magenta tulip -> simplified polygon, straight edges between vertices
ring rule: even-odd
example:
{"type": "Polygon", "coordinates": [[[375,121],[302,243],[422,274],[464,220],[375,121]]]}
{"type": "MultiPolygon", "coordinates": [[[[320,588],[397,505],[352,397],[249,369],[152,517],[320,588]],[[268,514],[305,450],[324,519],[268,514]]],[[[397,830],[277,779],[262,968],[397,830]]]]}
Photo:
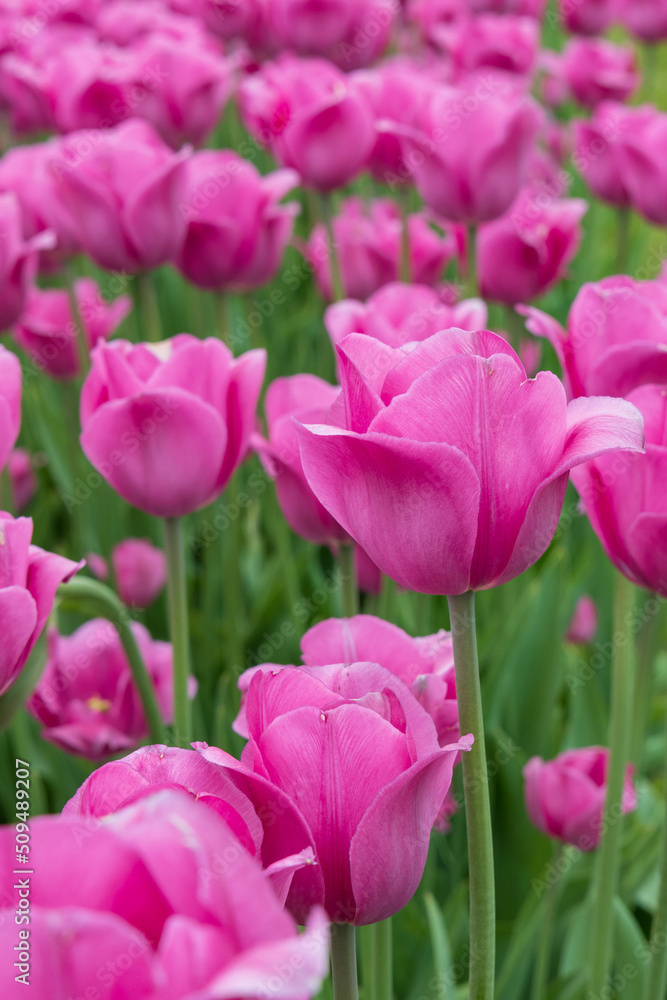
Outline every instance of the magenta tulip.
{"type": "Polygon", "coordinates": [[[23,228],[20,204],[16,196],[11,193],[2,193],[0,197],[0,332],[5,330],[17,321],[25,306],[27,295],[37,273],[39,257],[39,251],[52,249],[55,244],[55,235],[48,230],[26,240],[23,235],[23,228]]]}
{"type": "Polygon", "coordinates": [[[646,454],[639,456],[601,456],[577,469],[572,479],[581,497],[582,505],[608,556],[621,572],[639,586],[667,595],[667,551],[664,540],[667,527],[667,503],[662,485],[667,474],[667,414],[664,386],[647,384],[633,390],[627,397],[642,413],[645,422],[646,454]]]}
{"type": "Polygon", "coordinates": [[[421,112],[418,129],[405,131],[406,161],[410,165],[417,188],[429,207],[441,217],[454,221],[472,223],[488,221],[504,213],[514,200],[525,177],[527,158],[543,120],[538,105],[517,85],[509,83],[506,74],[488,72],[467,78],[457,88],[434,85],[429,100],[421,112]]]}
{"type": "MultiPolygon", "coordinates": [[[[25,308],[12,332],[17,342],[32,358],[36,366],[56,378],[67,379],[76,378],[80,373],[79,347],[77,342],[76,321],[73,316],[70,296],[66,290],[32,288],[28,295],[25,308]]],[[[96,282],[88,278],[81,278],[74,283],[74,290],[86,344],[89,350],[100,340],[107,340],[132,309],[132,299],[126,295],[109,302],[104,299],[96,282]]]]}
{"type": "Polygon", "coordinates": [[[625,101],[636,91],[640,83],[640,78],[635,55],[632,49],[614,44],[604,39],[580,39],[571,39],[563,51],[563,75],[572,94],[578,102],[588,107],[594,107],[604,100],[625,101]]]}
{"type": "MultiPolygon", "coordinates": [[[[401,263],[402,220],[398,206],[391,199],[375,199],[366,205],[357,196],[344,200],[340,213],[332,220],[336,253],[341,269],[343,286],[347,296],[357,299],[365,299],[384,285],[398,280],[401,263]]],[[[454,227],[442,224],[442,234],[430,225],[428,216],[422,213],[408,215],[409,263],[411,280],[420,284],[435,285],[440,281],[447,263],[458,255],[459,243],[454,227]]],[[[317,226],[313,231],[308,245],[307,257],[314,267],[316,281],[323,296],[330,301],[333,297],[332,275],[327,234],[323,226],[317,226]]]]}
{"type": "Polygon", "coordinates": [[[329,306],[325,313],[325,324],[334,348],[352,333],[365,334],[391,347],[397,348],[426,339],[439,331],[453,327],[471,331],[483,329],[487,322],[487,308],[481,299],[462,300],[453,305],[447,304],[436,290],[419,284],[390,283],[379,289],[364,303],[353,300],[345,300],[329,306]]]}
{"type": "Polygon", "coordinates": [[[111,558],[117,588],[121,600],[130,607],[144,608],[152,604],[165,586],[167,575],[166,558],[164,552],[144,539],[128,538],[114,547],[111,558]]]}
{"type": "Polygon", "coordinates": [[[565,274],[570,263],[577,252],[583,235],[581,221],[588,208],[586,200],[549,198],[539,189],[529,188],[524,190],[506,215],[480,227],[477,246],[477,267],[482,295],[486,298],[512,305],[538,298],[555,285],[565,274]]]}
{"type": "Polygon", "coordinates": [[[0,649],[0,695],[8,689],[22,670],[50,615],[58,586],[72,577],[83,565],[30,544],[33,527],[32,519],[23,517],[16,519],[5,513],[0,513],[0,539],[3,557],[0,561],[0,629],[3,639],[0,649]]]}
{"type": "Polygon", "coordinates": [[[33,468],[32,460],[28,452],[20,448],[16,448],[11,452],[7,465],[11,487],[11,492],[14,509],[20,512],[28,507],[37,489],[37,480],[33,468]]]}
{"type": "Polygon", "coordinates": [[[652,382],[667,383],[667,284],[661,279],[650,281],[638,281],[623,275],[583,285],[576,297],[570,311],[566,331],[553,318],[534,308],[520,309],[527,317],[527,327],[533,334],[545,337],[552,343],[563,369],[566,386],[571,397],[600,395],[611,396],[625,396],[637,386],[652,382]]]}
{"type": "Polygon", "coordinates": [[[638,110],[639,127],[624,135],[620,151],[621,167],[629,193],[632,206],[650,222],[662,226],[667,225],[667,167],[665,163],[667,152],[667,113],[654,110],[651,115],[649,107],[638,110]]]}
{"type": "Polygon", "coordinates": [[[638,167],[634,157],[628,156],[626,151],[630,146],[640,151],[647,150],[646,135],[651,129],[659,114],[651,105],[629,108],[613,102],[604,102],[597,106],[591,120],[586,122],[575,122],[575,151],[572,160],[596,197],[619,207],[630,207],[633,193],[637,190],[644,163],[638,167]]]}
{"type": "Polygon", "coordinates": [[[269,25],[281,46],[301,54],[326,57],[346,71],[372,64],[387,45],[396,16],[397,4],[392,0],[272,0],[267,7],[269,25]]]}
{"type": "MultiPolygon", "coordinates": [[[[461,741],[440,749],[434,723],[401,679],[374,663],[350,663],[346,665],[257,670],[249,684],[246,707],[249,742],[243,753],[243,761],[282,790],[291,800],[311,832],[324,881],[323,903],[332,921],[362,925],[385,919],[405,906],[416,890],[425,864],[430,831],[451,781],[452,769],[459,751],[470,749],[472,736],[462,737],[461,741]]],[[[287,902],[299,913],[299,901],[293,888],[287,902]]]]}
{"type": "Polygon", "coordinates": [[[347,619],[329,619],[319,623],[306,632],[301,641],[303,662],[307,666],[314,666],[330,659],[337,662],[374,661],[404,681],[432,718],[437,730],[439,745],[443,747],[459,740],[459,732],[453,652],[451,635],[443,630],[434,635],[413,638],[396,626],[371,615],[358,615],[347,619]]]}
{"type": "Polygon", "coordinates": [[[252,350],[235,359],[227,346],[212,337],[203,341],[184,333],[160,345],[133,345],[125,341],[98,344],[92,353],[92,368],[84,384],[81,399],[82,449],[95,468],[126,501],[155,516],[174,518],[191,512],[219,495],[247,452],[266,361],[264,350],[252,350]]]}
{"type": "MultiPolygon", "coordinates": [[[[587,747],[563,752],[554,759],[546,762],[538,757],[531,758],[524,769],[526,807],[532,823],[546,835],[572,845],[583,851],[592,851],[597,847],[601,836],[609,755],[608,749],[601,747],[587,747]]],[[[636,808],[637,798],[633,783],[633,769],[630,764],[626,770],[622,804],[622,813],[629,813],[636,808]]]]}
{"type": "Polygon", "coordinates": [[[593,599],[588,595],[584,595],[578,600],[571,620],[565,635],[565,642],[576,645],[586,645],[592,642],[596,634],[598,623],[597,607],[593,599]]]}
{"type": "Polygon", "coordinates": [[[177,154],[167,147],[148,123],[137,119],[131,119],[113,128],[95,132],[73,133],[62,139],[58,152],[53,155],[50,168],[56,179],[56,194],[74,221],[80,244],[99,266],[112,270],[135,272],[160,265],[174,258],[183,238],[185,222],[179,210],[185,153],[177,154]]]}
{"type": "Polygon", "coordinates": [[[301,59],[285,55],[244,80],[240,89],[241,111],[247,128],[260,143],[267,145],[282,165],[296,169],[306,185],[323,192],[328,192],[349,182],[365,167],[375,142],[376,134],[372,110],[366,101],[341,72],[328,62],[316,59],[301,59]]]}
{"type": "Polygon", "coordinates": [[[7,465],[19,434],[21,423],[22,377],[21,366],[18,357],[0,344],[0,471],[7,465]]]}
{"type": "Polygon", "coordinates": [[[565,23],[566,28],[572,32],[585,35],[596,35],[604,33],[616,18],[618,0],[558,0],[559,12],[565,23]]]}
{"type": "MultiPolygon", "coordinates": [[[[98,983],[106,1000],[151,1000],[274,995],[279,1000],[314,997],[327,971],[327,930],[321,912],[312,914],[306,933],[299,935],[294,922],[281,906],[266,876],[219,815],[181,791],[160,790],[102,821],[76,816],[43,816],[31,821],[31,849],[45,860],[30,878],[31,923],[36,922],[30,966],[31,985],[52,1000],[67,1000],[98,983]],[[109,975],[106,955],[121,974],[109,975]],[[282,968],[289,969],[289,976],[276,974],[282,968]]],[[[14,983],[15,969],[7,962],[0,973],[3,996],[18,998],[23,985],[14,983]]],[[[0,830],[0,850],[6,863],[15,852],[15,827],[0,830]]],[[[3,911],[0,926],[10,928],[7,942],[17,939],[12,907],[3,911]]]]}
{"type": "MultiPolygon", "coordinates": [[[[49,630],[47,660],[44,672],[28,704],[30,711],[43,724],[42,737],[68,751],[97,761],[132,748],[147,737],[148,727],[137,689],[134,685],[128,662],[115,627],[104,619],[92,619],[68,636],[62,636],[55,629],[49,630]]],[[[173,715],[172,652],[170,643],[154,641],[142,625],[133,622],[132,630],[155,691],[160,710],[166,722],[171,722],[173,715]]]]}
{"type": "Polygon", "coordinates": [[[539,48],[539,24],[533,17],[517,17],[486,13],[474,17],[457,19],[450,25],[443,26],[431,32],[431,37],[448,54],[457,77],[482,69],[494,69],[521,76],[530,77],[535,70],[539,48]]]}
{"type": "Polygon", "coordinates": [[[507,341],[492,333],[449,330],[435,335],[407,352],[386,347],[362,335],[351,335],[338,347],[343,391],[328,424],[298,427],[304,473],[317,498],[385,573],[404,587],[426,593],[454,595],[495,586],[520,574],[544,553],[556,529],[571,467],[599,454],[621,450],[642,451],[642,415],[626,401],[597,398],[567,401],[562,384],[551,372],[541,372],[531,380],[507,341]]]}
{"type": "Polygon", "coordinates": [[[652,44],[662,42],[667,36],[667,3],[663,0],[618,0],[616,14],[619,21],[631,34],[645,43],[652,44]]]}
{"type": "Polygon", "coordinates": [[[230,151],[203,151],[194,154],[186,164],[181,212],[186,222],[185,236],[176,260],[177,266],[190,281],[203,288],[242,291],[260,286],[270,281],[279,269],[284,251],[292,233],[294,219],[300,208],[296,202],[280,205],[280,200],[299,183],[299,176],[292,170],[277,171],[263,178],[252,164],[230,151]]]}

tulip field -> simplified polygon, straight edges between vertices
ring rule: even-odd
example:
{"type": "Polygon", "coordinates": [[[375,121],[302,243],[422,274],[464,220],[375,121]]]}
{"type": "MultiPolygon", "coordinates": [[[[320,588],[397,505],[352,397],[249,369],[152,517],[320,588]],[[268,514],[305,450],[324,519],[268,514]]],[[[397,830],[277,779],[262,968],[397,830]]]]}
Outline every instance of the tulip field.
{"type": "Polygon", "coordinates": [[[0,1000],[667,1000],[667,127],[667,4],[662,0],[0,0],[0,1000]]]}

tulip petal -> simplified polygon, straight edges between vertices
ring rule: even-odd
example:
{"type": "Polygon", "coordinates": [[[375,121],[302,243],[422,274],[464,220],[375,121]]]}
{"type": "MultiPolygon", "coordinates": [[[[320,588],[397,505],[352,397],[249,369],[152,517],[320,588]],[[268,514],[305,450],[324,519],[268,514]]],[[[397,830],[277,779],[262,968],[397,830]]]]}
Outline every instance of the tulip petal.
{"type": "Polygon", "coordinates": [[[179,389],[152,392],[106,404],[92,414],[81,435],[82,448],[90,461],[124,499],[153,516],[178,517],[190,513],[205,503],[213,494],[227,436],[222,418],[212,406],[179,389]]]}
{"type": "Polygon", "coordinates": [[[225,419],[227,431],[227,446],[216,484],[216,492],[224,488],[237,466],[243,459],[248,451],[251,435],[255,428],[257,404],[261,390],[266,368],[266,351],[262,349],[254,349],[246,352],[233,362],[230,378],[225,419]]]}
{"type": "Polygon", "coordinates": [[[362,169],[375,141],[375,131],[370,110],[354,96],[334,97],[318,110],[291,121],[280,138],[291,164],[296,167],[303,177],[305,183],[325,193],[348,182],[362,169]],[[349,140],[351,135],[356,138],[352,144],[349,140]]]}
{"type": "Polygon", "coordinates": [[[645,512],[640,514],[630,528],[628,533],[627,542],[629,550],[641,560],[641,573],[644,581],[648,582],[653,589],[666,596],[667,592],[667,575],[664,555],[667,544],[667,515],[658,513],[649,513],[645,512]]]}
{"type": "Polygon", "coordinates": [[[30,642],[37,623],[37,604],[27,589],[17,586],[10,586],[0,590],[0,634],[2,638],[0,645],[0,695],[4,694],[13,682],[25,660],[24,651],[30,642]]]}
{"type": "Polygon", "coordinates": [[[638,386],[651,383],[667,383],[667,343],[660,344],[639,341],[633,339],[629,344],[617,345],[604,352],[593,368],[589,371],[587,379],[587,395],[626,396],[638,386]]]}
{"type": "Polygon", "coordinates": [[[639,410],[631,403],[626,400],[608,397],[579,397],[569,403],[567,409],[567,430],[563,456],[550,478],[555,478],[574,466],[609,452],[618,451],[644,452],[643,418],[639,410]]]}
{"type": "Polygon", "coordinates": [[[299,426],[298,431],[304,472],[313,491],[329,512],[362,547],[381,570],[404,587],[431,594],[459,594],[469,589],[470,573],[476,537],[481,483],[470,461],[461,451],[446,444],[406,440],[369,432],[362,437],[326,426],[299,426]],[[387,538],[396,540],[396,544],[387,545],[387,538]]]}

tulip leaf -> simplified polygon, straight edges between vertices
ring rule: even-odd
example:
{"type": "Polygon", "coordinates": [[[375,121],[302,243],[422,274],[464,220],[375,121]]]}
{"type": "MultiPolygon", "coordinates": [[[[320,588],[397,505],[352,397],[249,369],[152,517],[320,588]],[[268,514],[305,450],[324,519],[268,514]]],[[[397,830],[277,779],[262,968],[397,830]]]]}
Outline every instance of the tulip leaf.
{"type": "Polygon", "coordinates": [[[425,894],[424,901],[429,929],[435,977],[438,984],[438,994],[441,1000],[445,1000],[449,997],[452,973],[452,953],[446,926],[442,912],[431,892],[425,894]]]}

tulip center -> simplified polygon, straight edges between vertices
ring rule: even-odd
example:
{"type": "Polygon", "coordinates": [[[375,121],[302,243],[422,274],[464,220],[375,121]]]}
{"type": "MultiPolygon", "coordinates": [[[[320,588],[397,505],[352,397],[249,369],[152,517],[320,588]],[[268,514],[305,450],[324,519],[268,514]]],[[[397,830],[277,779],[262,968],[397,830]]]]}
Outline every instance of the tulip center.
{"type": "Polygon", "coordinates": [[[94,711],[103,712],[107,712],[111,706],[111,701],[103,698],[98,695],[94,695],[87,700],[86,705],[89,708],[94,711]]]}

